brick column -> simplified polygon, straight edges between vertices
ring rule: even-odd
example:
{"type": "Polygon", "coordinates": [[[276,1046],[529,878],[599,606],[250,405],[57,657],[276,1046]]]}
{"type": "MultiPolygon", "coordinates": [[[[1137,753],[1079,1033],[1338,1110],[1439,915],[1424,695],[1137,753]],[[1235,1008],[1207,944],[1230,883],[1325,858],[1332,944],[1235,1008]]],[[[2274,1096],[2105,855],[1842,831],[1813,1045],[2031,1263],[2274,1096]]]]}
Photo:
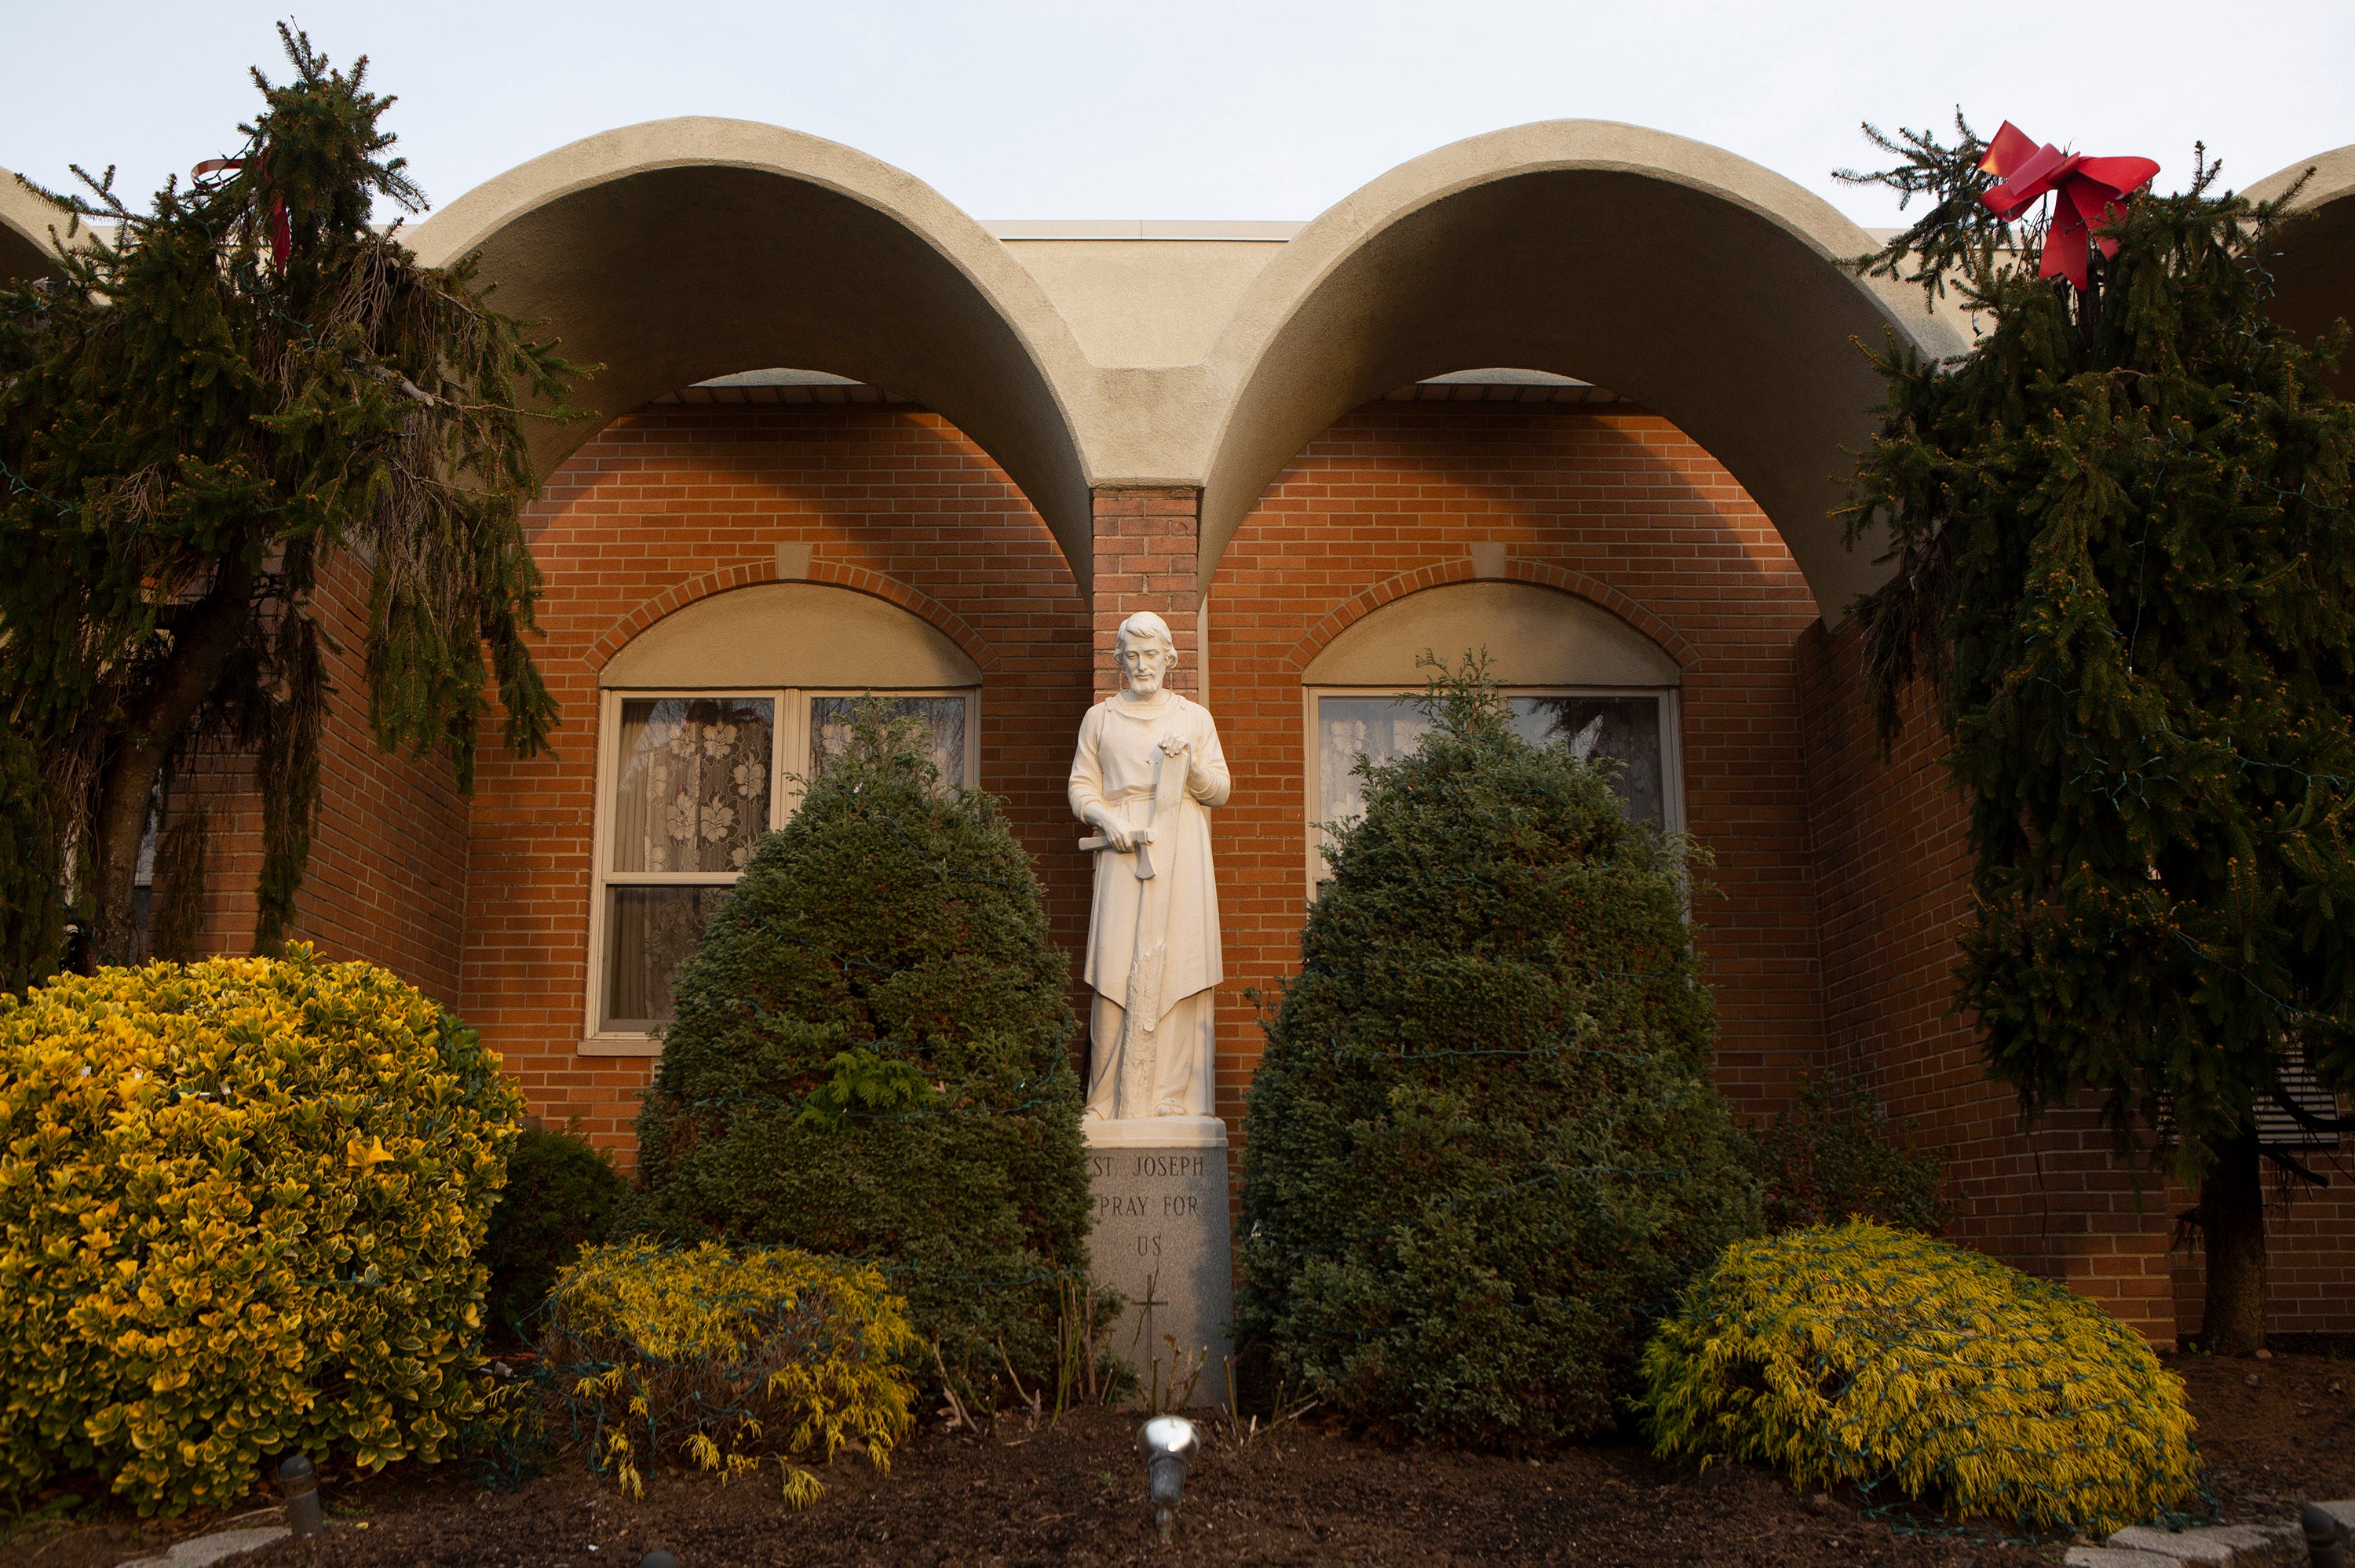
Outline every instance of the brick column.
{"type": "Polygon", "coordinates": [[[1169,624],[1180,660],[1170,687],[1195,697],[1201,692],[1197,628],[1197,550],[1199,492],[1190,487],[1098,489],[1093,494],[1092,593],[1093,662],[1091,694],[1098,698],[1114,690],[1112,659],[1116,630],[1125,617],[1141,610],[1154,610],[1169,624]]]}

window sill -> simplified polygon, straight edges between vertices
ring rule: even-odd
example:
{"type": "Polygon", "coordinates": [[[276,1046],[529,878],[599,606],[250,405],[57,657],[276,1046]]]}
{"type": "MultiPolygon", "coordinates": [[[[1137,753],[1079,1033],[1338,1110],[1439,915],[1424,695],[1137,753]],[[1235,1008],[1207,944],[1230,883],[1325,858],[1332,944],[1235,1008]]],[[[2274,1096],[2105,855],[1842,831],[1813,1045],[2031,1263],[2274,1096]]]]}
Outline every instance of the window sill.
{"type": "Polygon", "coordinates": [[[584,1056],[613,1057],[659,1057],[662,1053],[661,1040],[644,1033],[597,1033],[585,1035],[578,1049],[578,1054],[584,1056]]]}

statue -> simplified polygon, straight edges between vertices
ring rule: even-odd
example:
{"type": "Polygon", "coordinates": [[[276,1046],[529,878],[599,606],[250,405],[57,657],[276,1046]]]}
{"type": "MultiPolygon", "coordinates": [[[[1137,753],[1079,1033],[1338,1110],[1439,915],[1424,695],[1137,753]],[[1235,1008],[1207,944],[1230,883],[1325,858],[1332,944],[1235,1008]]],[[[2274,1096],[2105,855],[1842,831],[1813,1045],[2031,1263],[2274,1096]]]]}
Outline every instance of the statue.
{"type": "Polygon", "coordinates": [[[1226,802],[1232,783],[1209,713],[1164,685],[1178,658],[1167,622],[1144,611],[1126,618],[1116,634],[1115,659],[1124,688],[1093,706],[1083,720],[1068,787],[1071,808],[1095,832],[1080,843],[1097,854],[1084,977],[1095,992],[1091,1013],[1092,1049],[1085,1116],[1092,1122],[1162,1117],[1209,1117],[1213,1107],[1213,990],[1222,978],[1219,917],[1207,811],[1226,802]]]}

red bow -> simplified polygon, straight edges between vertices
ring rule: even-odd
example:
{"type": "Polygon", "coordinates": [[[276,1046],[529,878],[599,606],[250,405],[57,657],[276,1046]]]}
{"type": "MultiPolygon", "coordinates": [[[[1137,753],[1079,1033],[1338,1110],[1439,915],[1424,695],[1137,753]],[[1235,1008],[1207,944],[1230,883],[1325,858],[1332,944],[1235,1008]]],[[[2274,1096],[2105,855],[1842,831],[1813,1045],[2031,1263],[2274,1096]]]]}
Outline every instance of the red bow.
{"type": "MultiPolygon", "coordinates": [[[[282,271],[291,248],[291,226],[282,198],[273,196],[271,215],[271,246],[274,268],[282,271]]],[[[242,169],[249,166],[249,159],[213,159],[199,163],[192,172],[198,176],[216,172],[242,169]]]]}
{"type": "MultiPolygon", "coordinates": [[[[2050,193],[2057,195],[2052,217],[2045,240],[2039,277],[2066,276],[2080,291],[2088,289],[2089,229],[2095,225],[2108,226],[2128,196],[2147,185],[2160,171],[2158,163],[2140,157],[2092,157],[2064,154],[2050,143],[2039,145],[2007,121],[1994,137],[1979,167],[1998,176],[2000,183],[1981,196],[1985,206],[2009,222],[2032,202],[2050,193]]],[[[2119,245],[2114,238],[2097,240],[2105,257],[2115,257],[2119,245]]]]}

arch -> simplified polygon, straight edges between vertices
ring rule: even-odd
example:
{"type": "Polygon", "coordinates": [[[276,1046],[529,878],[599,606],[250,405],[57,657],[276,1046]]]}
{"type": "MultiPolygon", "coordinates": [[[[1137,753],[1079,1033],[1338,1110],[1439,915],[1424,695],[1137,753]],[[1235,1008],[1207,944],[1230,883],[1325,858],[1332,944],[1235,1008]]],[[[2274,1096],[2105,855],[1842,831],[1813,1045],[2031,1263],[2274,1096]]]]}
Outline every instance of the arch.
{"type": "Polygon", "coordinates": [[[1870,433],[1882,384],[1857,344],[1881,344],[1885,334],[1934,355],[1961,352],[1963,342],[1910,288],[1859,281],[1838,263],[1872,249],[1870,238],[1826,203],[1774,173],[1716,148],[1657,132],[1608,122],[1569,121],[1531,124],[1457,143],[1392,170],[1328,210],[1292,240],[1255,282],[1214,349],[1210,364],[1233,388],[1208,455],[1199,571],[1207,588],[1226,544],[1265,487],[1307,441],[1351,407],[1400,385],[1471,366],[1515,365],[1606,384],[1674,421],[1734,474],[1779,529],[1828,620],[1886,576],[1869,544],[1850,553],[1829,514],[1843,496],[1844,448],[1859,449],[1870,433]]]}
{"type": "Polygon", "coordinates": [[[1426,677],[1414,662],[1426,649],[1452,661],[1460,651],[1486,646],[1494,660],[1493,673],[1505,685],[1675,686],[1681,683],[1681,664],[1653,639],[1606,609],[1569,591],[1528,581],[1459,578],[1401,594],[1354,618],[1327,638],[1312,656],[1298,662],[1304,684],[1413,687],[1426,677]]]}
{"type": "Polygon", "coordinates": [[[806,581],[877,598],[915,617],[951,641],[964,659],[985,674],[996,669],[996,656],[964,620],[932,597],[903,583],[867,568],[836,561],[811,560],[804,576],[789,577],[780,573],[773,561],[748,562],[709,572],[677,585],[644,603],[598,637],[586,656],[591,669],[601,673],[601,684],[613,683],[602,674],[614,656],[642,632],[664,618],[717,595],[759,584],[806,581]]]}
{"type": "Polygon", "coordinates": [[[879,597],[825,583],[771,580],[709,594],[669,611],[624,640],[599,666],[600,686],[687,687],[711,685],[964,687],[981,684],[982,669],[954,641],[922,618],[879,597]]]}
{"type": "MultiPolygon", "coordinates": [[[[2275,292],[2269,309],[2275,319],[2307,341],[2318,337],[2340,319],[2355,322],[2355,143],[2297,162],[2248,188],[2248,196],[2261,200],[2279,197],[2306,177],[2307,183],[2298,195],[2298,208],[2310,215],[2284,232],[2281,252],[2273,264],[2275,292]]],[[[2355,397],[2355,353],[2343,356],[2335,385],[2339,396],[2355,397]]]]}
{"type": "Polygon", "coordinates": [[[0,284],[42,275],[51,270],[48,234],[51,225],[62,217],[23,188],[14,173],[0,167],[0,284]]]}
{"type": "Polygon", "coordinates": [[[599,418],[538,429],[534,451],[545,474],[605,422],[661,394],[708,377],[778,366],[822,370],[891,387],[944,416],[996,460],[1044,517],[1084,591],[1090,574],[1089,482],[1060,386],[1083,382],[1085,367],[1069,329],[1031,277],[975,222],[916,178],[845,146],[775,127],[713,118],[677,118],[607,132],[562,147],[471,190],[421,225],[410,239],[421,261],[443,266],[478,250],[499,307],[523,319],[540,319],[570,359],[605,366],[576,396],[599,418]]]}

